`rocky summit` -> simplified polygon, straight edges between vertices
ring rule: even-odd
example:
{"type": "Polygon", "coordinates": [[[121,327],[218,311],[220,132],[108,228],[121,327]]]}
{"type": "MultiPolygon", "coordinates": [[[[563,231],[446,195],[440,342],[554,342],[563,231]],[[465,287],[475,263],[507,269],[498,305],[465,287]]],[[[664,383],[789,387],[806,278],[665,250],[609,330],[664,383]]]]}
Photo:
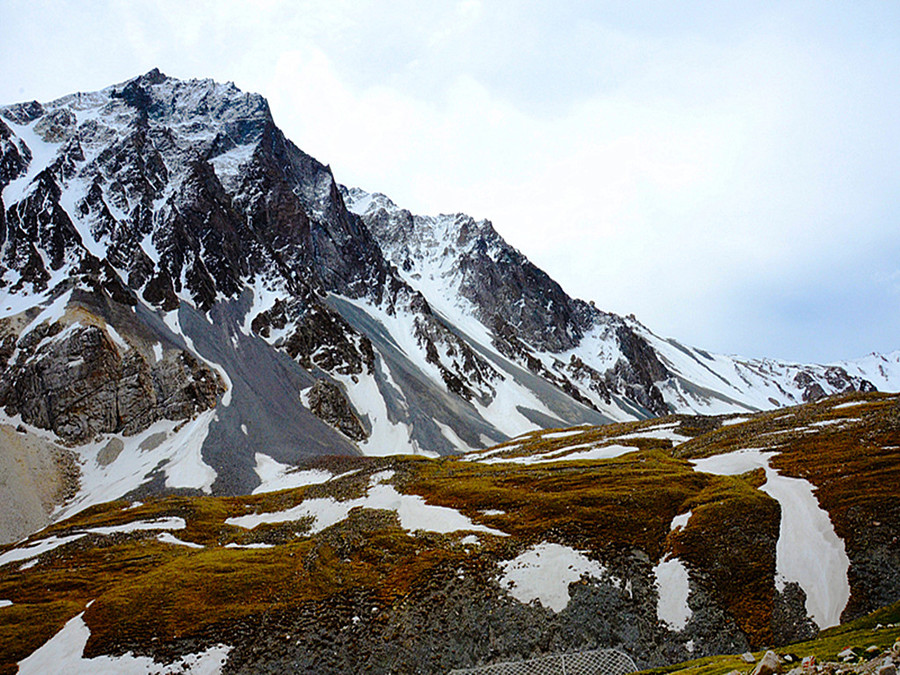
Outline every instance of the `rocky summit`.
{"type": "Polygon", "coordinates": [[[0,552],[0,639],[3,668],[39,668],[41,644],[83,644],[72,652],[172,663],[201,652],[233,672],[319,668],[315,672],[422,672],[587,646],[621,645],[642,665],[793,640],[896,600],[896,508],[889,499],[896,402],[875,392],[900,390],[900,352],[831,364],[800,364],[713,354],[657,335],[639,322],[573,298],[484,221],[461,214],[414,215],[381,194],[339,184],[329,167],[303,152],[278,129],[264,97],[208,80],[179,80],[155,71],[99,91],[0,107],[0,542],[20,541],[0,552]],[[867,452],[851,453],[829,396],[865,394],[866,435],[852,436],[867,452]],[[809,518],[824,537],[821,559],[779,558],[782,541],[807,541],[809,518]],[[531,571],[551,559],[555,590],[528,596],[531,571]],[[848,466],[869,476],[872,499],[847,496],[848,466]],[[839,432],[834,462],[807,443],[839,432]],[[827,592],[804,572],[821,563],[827,592]],[[327,659],[322,645],[344,645],[327,659]]]}

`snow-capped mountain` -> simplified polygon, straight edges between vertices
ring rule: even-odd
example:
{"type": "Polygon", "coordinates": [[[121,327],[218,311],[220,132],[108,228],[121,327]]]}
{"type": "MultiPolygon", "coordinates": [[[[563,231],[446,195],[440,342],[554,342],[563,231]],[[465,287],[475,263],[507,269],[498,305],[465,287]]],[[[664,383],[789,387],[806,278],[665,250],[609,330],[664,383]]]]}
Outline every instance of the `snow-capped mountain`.
{"type": "Polygon", "coordinates": [[[631,316],[625,318],[600,311],[590,304],[568,297],[559,285],[499,236],[488,220],[477,221],[464,214],[419,217],[399,207],[384,195],[355,188],[343,191],[349,209],[359,213],[404,281],[425,295],[432,307],[456,326],[462,326],[481,343],[489,343],[503,354],[552,382],[557,377],[562,387],[615,418],[617,412],[609,408],[611,394],[620,394],[657,415],[668,412],[717,414],[741,410],[754,411],[801,403],[849,390],[896,390],[900,385],[900,352],[822,366],[717,355],[658,336],[631,316]]]}
{"type": "Polygon", "coordinates": [[[258,468],[268,462],[292,464],[307,456],[330,454],[448,454],[491,445],[532,429],[639,419],[672,412],[727,412],[757,410],[805,401],[838,391],[900,388],[900,353],[825,367],[717,356],[658,337],[634,319],[619,317],[567,296],[560,286],[504,241],[488,223],[463,216],[415,217],[380,195],[340,187],[329,168],[296,147],[277,128],[264,98],[209,80],[179,81],[155,71],[101,91],[0,108],[0,401],[10,422],[47,442],[73,446],[82,487],[74,503],[81,505],[137,491],[186,489],[246,494],[259,484],[258,468]]]}

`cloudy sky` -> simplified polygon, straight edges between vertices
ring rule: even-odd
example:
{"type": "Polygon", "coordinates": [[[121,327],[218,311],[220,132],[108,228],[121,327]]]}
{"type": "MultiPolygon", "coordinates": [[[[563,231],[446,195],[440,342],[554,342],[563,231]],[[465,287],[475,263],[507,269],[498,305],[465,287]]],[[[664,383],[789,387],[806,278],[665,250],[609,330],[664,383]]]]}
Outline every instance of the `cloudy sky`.
{"type": "Polygon", "coordinates": [[[276,122],[299,147],[332,166],[338,181],[380,192],[416,213],[462,212],[492,220],[497,230],[572,293],[618,314],[633,313],[653,331],[714,351],[822,362],[900,348],[900,3],[835,0],[760,2],[650,0],[565,2],[376,0],[214,2],[162,0],[0,0],[0,102],[51,99],[71,92],[95,90],[158,67],[170,76],[228,81],[268,97],[276,122]]]}

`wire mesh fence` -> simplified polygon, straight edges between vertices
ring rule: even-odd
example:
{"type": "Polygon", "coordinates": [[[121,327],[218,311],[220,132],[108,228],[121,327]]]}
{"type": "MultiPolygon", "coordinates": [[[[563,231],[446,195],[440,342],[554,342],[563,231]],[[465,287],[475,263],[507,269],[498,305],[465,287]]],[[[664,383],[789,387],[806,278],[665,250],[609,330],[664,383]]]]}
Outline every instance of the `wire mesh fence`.
{"type": "Polygon", "coordinates": [[[574,653],[554,655],[527,660],[500,663],[468,669],[460,669],[451,671],[450,675],[627,675],[638,670],[636,665],[628,655],[616,650],[595,650],[574,653]]]}

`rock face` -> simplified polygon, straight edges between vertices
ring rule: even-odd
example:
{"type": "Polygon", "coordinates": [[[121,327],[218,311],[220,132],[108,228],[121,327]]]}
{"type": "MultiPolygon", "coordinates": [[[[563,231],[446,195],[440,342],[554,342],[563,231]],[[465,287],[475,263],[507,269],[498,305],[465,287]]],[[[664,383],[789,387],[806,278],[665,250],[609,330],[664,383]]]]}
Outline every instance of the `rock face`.
{"type": "Polygon", "coordinates": [[[802,394],[802,402],[813,402],[832,394],[856,391],[866,393],[876,391],[875,385],[865,379],[861,380],[850,376],[844,368],[837,366],[825,368],[824,374],[825,384],[818,382],[807,372],[798,372],[793,381],[803,389],[802,394]],[[826,385],[829,391],[825,390],[826,385]]]}
{"type": "Polygon", "coordinates": [[[333,383],[323,379],[316,382],[307,395],[308,405],[312,413],[354,441],[363,441],[368,435],[364,427],[339,387],[333,383]]]}
{"type": "Polygon", "coordinates": [[[224,391],[224,384],[216,373],[187,351],[171,352],[151,367],[146,357],[123,341],[118,346],[108,332],[99,326],[58,321],[42,324],[19,340],[14,354],[9,356],[0,383],[0,403],[9,415],[19,414],[24,422],[39,428],[51,430],[67,443],[82,443],[108,432],[137,433],[161,418],[176,420],[188,418],[215,405],[216,398],[224,391]]]}

